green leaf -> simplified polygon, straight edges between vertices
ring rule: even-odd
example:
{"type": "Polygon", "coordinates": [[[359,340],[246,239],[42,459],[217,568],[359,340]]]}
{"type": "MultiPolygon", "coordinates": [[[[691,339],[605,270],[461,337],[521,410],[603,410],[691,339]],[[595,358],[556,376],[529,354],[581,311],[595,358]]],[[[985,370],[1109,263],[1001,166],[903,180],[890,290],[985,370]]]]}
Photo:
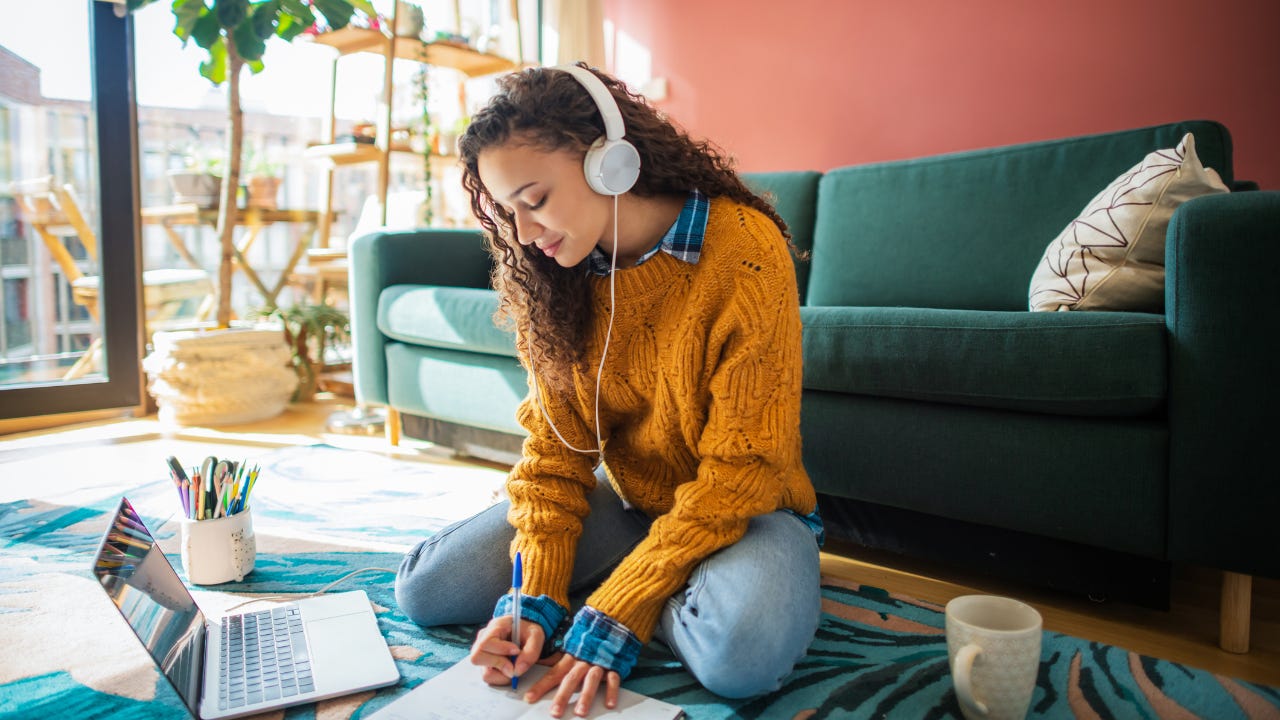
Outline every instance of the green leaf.
{"type": "Polygon", "coordinates": [[[215,16],[212,12],[205,12],[197,21],[191,31],[191,37],[200,48],[209,49],[221,37],[222,29],[215,16]]]}
{"type": "Polygon", "coordinates": [[[213,8],[222,27],[229,29],[237,28],[248,16],[249,0],[213,0],[213,8]]]}
{"type": "Polygon", "coordinates": [[[377,12],[370,0],[349,0],[354,7],[368,17],[372,18],[376,16],[377,12]]]}
{"type": "Polygon", "coordinates": [[[209,58],[200,64],[200,74],[208,79],[215,85],[219,85],[226,80],[227,72],[227,52],[224,38],[220,37],[209,49],[209,58]]]}
{"type": "Polygon", "coordinates": [[[236,50],[243,59],[250,62],[261,60],[265,49],[265,43],[256,33],[252,19],[247,19],[231,31],[231,37],[235,44],[236,50]]]}
{"type": "Polygon", "coordinates": [[[306,17],[314,17],[308,5],[302,0],[281,0],[281,7],[283,14],[301,20],[306,17]]]}
{"type": "Polygon", "coordinates": [[[287,42],[307,31],[307,29],[316,24],[316,16],[307,5],[299,5],[295,8],[291,6],[297,0],[284,0],[284,13],[280,20],[280,24],[276,26],[276,33],[287,42]]]}
{"type": "MultiPolygon", "coordinates": [[[[172,0],[171,9],[175,20],[174,35],[180,38],[184,43],[196,36],[197,25],[203,17],[213,18],[203,0],[172,0]]],[[[202,48],[208,45],[201,45],[202,48]]]]}
{"type": "Polygon", "coordinates": [[[260,40],[265,40],[276,33],[277,19],[281,9],[281,0],[268,0],[270,1],[255,5],[251,15],[253,31],[260,40]]]}
{"type": "Polygon", "coordinates": [[[355,10],[351,3],[347,0],[313,0],[313,5],[325,18],[330,27],[335,30],[344,28],[349,22],[355,10]]]}
{"type": "Polygon", "coordinates": [[[152,4],[156,0],[126,0],[126,8],[130,13],[142,7],[152,4]]]}
{"type": "Polygon", "coordinates": [[[290,42],[299,35],[303,33],[309,25],[303,25],[290,17],[286,16],[280,19],[276,29],[276,35],[286,42],[290,42]]]}
{"type": "Polygon", "coordinates": [[[299,0],[282,0],[282,11],[280,20],[277,26],[277,35],[288,42],[314,25],[316,21],[315,16],[310,7],[304,4],[299,0]]]}

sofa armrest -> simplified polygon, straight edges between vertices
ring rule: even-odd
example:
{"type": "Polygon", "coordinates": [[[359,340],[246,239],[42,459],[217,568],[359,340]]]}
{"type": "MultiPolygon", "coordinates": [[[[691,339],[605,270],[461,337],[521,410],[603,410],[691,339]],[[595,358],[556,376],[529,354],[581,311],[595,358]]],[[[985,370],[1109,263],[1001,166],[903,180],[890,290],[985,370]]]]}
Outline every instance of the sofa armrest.
{"type": "Polygon", "coordinates": [[[380,231],[356,237],[349,249],[349,295],[353,349],[353,375],[357,402],[384,405],[388,404],[387,375],[385,348],[387,340],[378,327],[378,303],[383,290],[391,285],[410,284],[489,288],[490,257],[484,246],[482,235],[476,230],[425,229],[409,231],[380,231]]]}
{"type": "Polygon", "coordinates": [[[1253,574],[1280,577],[1280,526],[1273,515],[1280,504],[1280,483],[1276,480],[1274,416],[1280,402],[1276,373],[1280,351],[1280,315],[1274,308],[1277,269],[1280,265],[1280,192],[1245,192],[1192,199],[1177,210],[1168,230],[1166,253],[1166,319],[1170,340],[1170,441],[1169,559],[1253,574]]]}

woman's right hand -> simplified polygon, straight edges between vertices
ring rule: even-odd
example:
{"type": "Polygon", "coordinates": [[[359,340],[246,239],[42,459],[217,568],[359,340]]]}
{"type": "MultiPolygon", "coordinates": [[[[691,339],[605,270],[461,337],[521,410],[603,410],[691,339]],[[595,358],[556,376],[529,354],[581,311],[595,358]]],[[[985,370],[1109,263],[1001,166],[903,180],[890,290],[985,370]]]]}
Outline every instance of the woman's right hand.
{"type": "Polygon", "coordinates": [[[508,685],[513,675],[522,675],[539,660],[545,640],[545,633],[537,622],[521,622],[521,637],[519,646],[511,637],[512,617],[508,615],[492,619],[478,634],[469,657],[471,663],[484,668],[483,680],[490,685],[508,685]]]}

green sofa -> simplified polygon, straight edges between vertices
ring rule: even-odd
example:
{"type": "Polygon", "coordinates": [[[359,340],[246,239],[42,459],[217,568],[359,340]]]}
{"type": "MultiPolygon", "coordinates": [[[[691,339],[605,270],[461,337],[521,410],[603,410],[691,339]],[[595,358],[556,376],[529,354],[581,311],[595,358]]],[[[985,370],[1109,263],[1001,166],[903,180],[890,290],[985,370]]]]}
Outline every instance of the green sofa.
{"type": "MultiPolygon", "coordinates": [[[[1227,577],[1280,576],[1280,530],[1272,515],[1280,505],[1280,485],[1270,461],[1268,419],[1280,396],[1273,381],[1280,322],[1265,306],[1280,262],[1280,192],[1242,191],[1190,200],[1175,212],[1166,240],[1166,312],[1027,312],[1028,283],[1047,245],[1102,188],[1153,150],[1175,146],[1186,132],[1194,133],[1200,158],[1234,188],[1231,136],[1218,122],[1191,122],[831,170],[750,175],[749,182],[772,195],[810,261],[797,263],[804,329],[803,435],[806,467],[823,497],[1001,531],[1170,563],[1198,564],[1231,571],[1227,577]]],[[[406,432],[497,460],[518,453],[521,431],[513,415],[527,388],[509,336],[492,326],[496,297],[488,287],[489,259],[473,231],[378,232],[358,238],[350,248],[350,281],[356,394],[361,402],[391,407],[404,420],[406,432]]]]}

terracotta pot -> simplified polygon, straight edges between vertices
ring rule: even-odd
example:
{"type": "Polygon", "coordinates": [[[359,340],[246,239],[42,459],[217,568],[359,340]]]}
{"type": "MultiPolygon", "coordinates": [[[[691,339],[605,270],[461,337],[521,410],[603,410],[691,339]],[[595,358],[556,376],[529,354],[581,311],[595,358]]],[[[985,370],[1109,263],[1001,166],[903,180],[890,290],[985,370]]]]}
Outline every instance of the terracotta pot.
{"type": "Polygon", "coordinates": [[[247,190],[246,207],[252,209],[273,210],[278,207],[277,197],[282,178],[273,176],[254,176],[248,178],[246,184],[247,190]]]}

